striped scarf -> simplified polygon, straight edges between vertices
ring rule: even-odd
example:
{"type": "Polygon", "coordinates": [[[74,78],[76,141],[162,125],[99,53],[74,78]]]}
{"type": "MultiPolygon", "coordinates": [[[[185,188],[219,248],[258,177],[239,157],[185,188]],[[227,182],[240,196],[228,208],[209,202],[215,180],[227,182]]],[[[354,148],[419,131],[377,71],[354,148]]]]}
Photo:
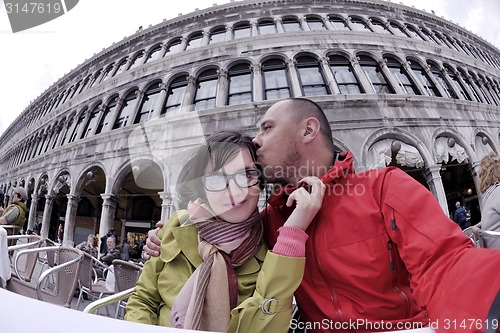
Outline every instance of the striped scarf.
{"type": "Polygon", "coordinates": [[[230,319],[230,311],[237,305],[238,293],[237,277],[234,268],[240,266],[256,254],[262,241],[263,227],[257,208],[247,220],[236,223],[227,222],[219,218],[204,204],[199,200],[189,203],[188,208],[190,220],[197,227],[199,241],[198,250],[203,261],[190,277],[177,296],[173,304],[170,319],[170,327],[222,332],[228,330],[230,319]]]}

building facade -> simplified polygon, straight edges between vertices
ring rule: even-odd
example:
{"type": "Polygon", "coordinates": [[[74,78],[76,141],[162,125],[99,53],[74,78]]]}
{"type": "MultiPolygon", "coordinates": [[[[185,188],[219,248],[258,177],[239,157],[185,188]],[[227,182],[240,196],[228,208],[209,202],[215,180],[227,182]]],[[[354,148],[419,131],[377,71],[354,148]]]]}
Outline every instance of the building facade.
{"type": "Polygon", "coordinates": [[[472,210],[473,223],[480,220],[477,179],[478,162],[489,151],[500,152],[500,52],[488,42],[455,24],[420,10],[380,0],[286,0],[264,1],[244,0],[204,9],[143,29],[98,53],[53,84],[25,109],[0,138],[0,186],[8,203],[14,186],[25,186],[30,195],[28,229],[40,225],[42,236],[53,237],[58,225],[64,224],[64,243],[71,245],[84,239],[88,233],[106,234],[111,227],[122,236],[127,232],[144,232],[157,220],[167,218],[175,208],[175,178],[185,159],[207,134],[223,129],[238,129],[254,136],[264,111],[277,99],[302,96],[312,99],[323,107],[330,122],[337,149],[353,151],[357,171],[390,165],[400,167],[430,190],[447,214],[453,212],[455,202],[460,201],[472,210]]]}

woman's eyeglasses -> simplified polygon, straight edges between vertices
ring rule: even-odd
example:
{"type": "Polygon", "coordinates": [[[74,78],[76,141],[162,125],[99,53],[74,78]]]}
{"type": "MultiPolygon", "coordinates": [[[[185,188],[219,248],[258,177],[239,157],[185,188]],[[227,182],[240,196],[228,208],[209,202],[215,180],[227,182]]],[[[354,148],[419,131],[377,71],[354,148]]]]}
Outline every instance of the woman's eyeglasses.
{"type": "Polygon", "coordinates": [[[238,187],[243,188],[248,188],[257,185],[259,182],[259,170],[249,169],[231,175],[227,174],[217,173],[213,173],[202,177],[202,181],[204,185],[204,187],[207,191],[216,192],[225,190],[229,185],[229,181],[232,179],[238,187]]]}

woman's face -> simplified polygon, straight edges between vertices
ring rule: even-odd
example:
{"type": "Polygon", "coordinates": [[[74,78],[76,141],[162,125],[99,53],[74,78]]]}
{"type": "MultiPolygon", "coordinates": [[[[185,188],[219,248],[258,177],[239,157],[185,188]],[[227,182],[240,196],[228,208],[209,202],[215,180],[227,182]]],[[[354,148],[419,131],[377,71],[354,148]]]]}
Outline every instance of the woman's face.
{"type": "MultiPolygon", "coordinates": [[[[248,179],[249,184],[254,184],[256,180],[255,175],[258,177],[257,169],[248,149],[243,149],[232,158],[219,170],[211,171],[210,165],[207,166],[207,171],[206,175],[217,175],[219,179],[230,179],[228,185],[225,189],[218,191],[208,191],[206,187],[211,185],[205,185],[206,197],[210,206],[215,213],[222,219],[229,222],[240,222],[246,220],[255,210],[258,202],[260,190],[258,181],[255,185],[248,187],[241,187],[236,184],[236,177],[241,185],[243,179],[248,179]]],[[[205,183],[211,180],[206,178],[205,183]]]]}

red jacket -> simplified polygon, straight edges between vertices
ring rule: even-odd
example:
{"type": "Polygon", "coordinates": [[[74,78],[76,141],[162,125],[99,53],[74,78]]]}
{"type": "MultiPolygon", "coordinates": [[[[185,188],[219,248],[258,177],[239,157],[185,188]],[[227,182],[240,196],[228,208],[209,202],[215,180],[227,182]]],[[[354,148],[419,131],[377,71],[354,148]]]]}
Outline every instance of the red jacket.
{"type": "MultiPolygon", "coordinates": [[[[457,225],[446,216],[433,196],[427,189],[397,168],[386,168],[354,174],[351,153],[343,153],[344,159],[336,162],[322,179],[327,188],[322,207],[307,230],[309,238],[306,244],[306,264],[304,278],[295,295],[307,328],[317,332],[345,332],[382,331],[415,328],[411,323],[421,323],[425,326],[430,325],[438,332],[484,332],[487,313],[500,286],[500,251],[485,249],[476,249],[457,225]]],[[[290,189],[281,188],[270,198],[268,207],[262,214],[264,221],[268,223],[266,239],[271,247],[275,245],[278,229],[285,221],[293,209],[286,207],[286,192],[290,193],[290,189]]]]}

